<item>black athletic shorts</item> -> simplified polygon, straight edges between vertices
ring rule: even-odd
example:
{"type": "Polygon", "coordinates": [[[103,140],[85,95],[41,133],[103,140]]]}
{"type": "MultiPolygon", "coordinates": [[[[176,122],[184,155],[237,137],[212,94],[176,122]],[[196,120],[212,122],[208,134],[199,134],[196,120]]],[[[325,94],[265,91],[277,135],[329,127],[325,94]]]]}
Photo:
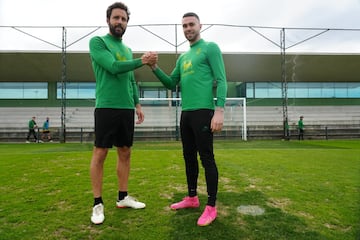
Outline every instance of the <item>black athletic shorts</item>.
{"type": "Polygon", "coordinates": [[[95,146],[103,148],[112,148],[112,146],[121,147],[128,146],[126,147],[131,147],[133,143],[134,127],[134,109],[122,109],[100,108],[96,108],[94,113],[95,121],[95,146]]]}

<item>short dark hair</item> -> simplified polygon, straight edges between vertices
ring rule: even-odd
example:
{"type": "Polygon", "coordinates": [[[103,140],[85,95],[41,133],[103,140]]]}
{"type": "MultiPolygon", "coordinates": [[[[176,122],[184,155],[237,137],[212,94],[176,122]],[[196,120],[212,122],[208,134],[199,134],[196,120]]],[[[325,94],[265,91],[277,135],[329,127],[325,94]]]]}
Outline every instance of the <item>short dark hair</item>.
{"type": "Polygon", "coordinates": [[[188,12],[184,14],[183,17],[183,18],[188,17],[194,17],[198,19],[200,21],[199,17],[196,13],[192,12],[188,12]]]}
{"type": "Polygon", "coordinates": [[[130,11],[128,9],[127,5],[123,4],[125,3],[119,2],[115,2],[114,4],[110,5],[107,9],[106,13],[107,19],[110,19],[111,14],[113,9],[119,8],[123,10],[127,13],[127,21],[129,21],[130,11]]]}

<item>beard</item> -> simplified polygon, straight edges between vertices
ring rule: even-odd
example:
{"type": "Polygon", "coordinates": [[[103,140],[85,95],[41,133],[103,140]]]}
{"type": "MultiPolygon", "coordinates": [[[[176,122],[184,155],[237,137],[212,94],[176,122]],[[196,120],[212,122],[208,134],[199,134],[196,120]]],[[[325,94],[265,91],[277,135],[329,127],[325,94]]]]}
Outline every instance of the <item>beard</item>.
{"type": "Polygon", "coordinates": [[[121,39],[124,34],[126,30],[126,28],[123,28],[120,24],[116,25],[110,25],[109,23],[109,29],[111,34],[116,37],[121,39]]]}
{"type": "Polygon", "coordinates": [[[198,38],[199,34],[198,32],[193,32],[185,34],[185,38],[190,42],[192,42],[196,40],[198,38]]]}

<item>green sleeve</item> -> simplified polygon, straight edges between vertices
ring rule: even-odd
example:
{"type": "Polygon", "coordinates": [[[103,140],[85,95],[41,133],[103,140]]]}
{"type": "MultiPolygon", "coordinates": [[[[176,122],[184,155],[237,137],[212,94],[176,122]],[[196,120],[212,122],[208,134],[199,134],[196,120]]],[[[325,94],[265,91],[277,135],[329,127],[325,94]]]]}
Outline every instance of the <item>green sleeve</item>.
{"type": "Polygon", "coordinates": [[[169,76],[165,73],[158,67],[153,71],[155,75],[162,83],[165,87],[173,91],[180,80],[180,72],[178,66],[178,62],[179,62],[178,60],[175,68],[172,72],[170,76],[169,76]]]}
{"type": "Polygon", "coordinates": [[[106,70],[113,74],[119,74],[128,72],[136,69],[142,66],[143,66],[141,59],[141,58],[123,61],[119,61],[115,59],[111,52],[108,49],[104,41],[101,37],[95,37],[90,40],[89,46],[91,58],[98,64],[106,70]]]}
{"type": "Polygon", "coordinates": [[[217,84],[216,97],[217,98],[216,105],[218,107],[224,107],[226,99],[227,91],[227,83],[225,69],[224,63],[221,51],[217,44],[213,43],[209,43],[208,55],[209,54],[208,60],[211,68],[213,72],[214,80],[215,80],[217,84]]]}
{"type": "Polygon", "coordinates": [[[135,80],[134,72],[132,72],[131,75],[131,82],[133,89],[133,95],[134,103],[135,105],[139,103],[140,102],[139,99],[139,94],[138,87],[135,80]]]}

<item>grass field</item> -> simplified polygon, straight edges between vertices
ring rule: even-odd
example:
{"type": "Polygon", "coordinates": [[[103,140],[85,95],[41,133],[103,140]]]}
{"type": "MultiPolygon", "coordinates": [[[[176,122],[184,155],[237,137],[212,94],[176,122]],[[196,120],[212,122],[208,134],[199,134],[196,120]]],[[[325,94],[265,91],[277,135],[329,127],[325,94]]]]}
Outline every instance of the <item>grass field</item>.
{"type": "Polygon", "coordinates": [[[219,170],[218,217],[213,224],[207,227],[197,227],[196,222],[202,211],[206,200],[204,173],[202,167],[199,179],[199,196],[202,204],[200,209],[189,209],[178,211],[171,211],[168,206],[173,202],[181,199],[186,193],[185,177],[180,142],[136,142],[133,149],[129,193],[148,205],[144,210],[121,209],[115,208],[117,189],[115,167],[115,151],[111,150],[105,164],[105,170],[103,198],[105,202],[105,222],[97,227],[89,222],[93,202],[89,176],[89,166],[92,150],[92,144],[0,144],[0,239],[101,239],[162,240],[189,239],[260,240],[301,239],[360,240],[360,140],[332,141],[215,141],[215,155],[219,170]],[[263,214],[255,216],[238,211],[244,206],[254,210],[256,206],[264,210],[263,214]]]}

